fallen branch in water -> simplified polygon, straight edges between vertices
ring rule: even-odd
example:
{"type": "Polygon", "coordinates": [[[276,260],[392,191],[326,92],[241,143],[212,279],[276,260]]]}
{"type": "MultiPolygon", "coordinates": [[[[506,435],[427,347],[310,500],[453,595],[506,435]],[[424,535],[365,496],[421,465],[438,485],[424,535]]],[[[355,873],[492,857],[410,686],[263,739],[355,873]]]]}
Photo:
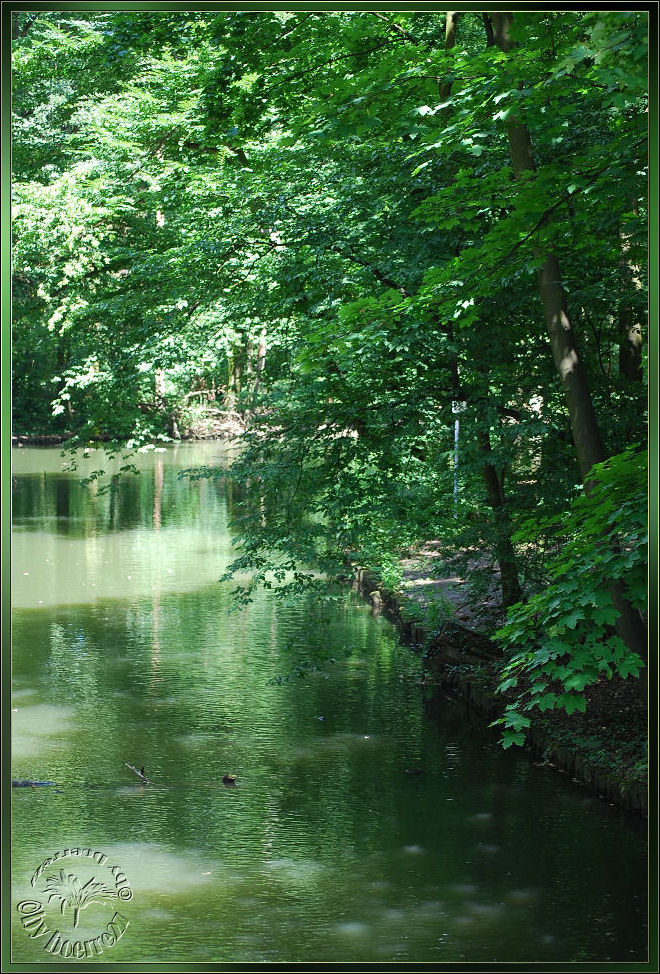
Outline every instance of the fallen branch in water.
{"type": "Polygon", "coordinates": [[[134,772],[142,782],[146,783],[150,783],[149,779],[148,779],[144,773],[144,766],[139,770],[129,763],[125,763],[125,766],[134,772]]]}
{"type": "Polygon", "coordinates": [[[30,787],[32,788],[44,786],[52,786],[56,784],[55,782],[47,781],[40,781],[21,779],[12,779],[12,787],[30,787]]]}

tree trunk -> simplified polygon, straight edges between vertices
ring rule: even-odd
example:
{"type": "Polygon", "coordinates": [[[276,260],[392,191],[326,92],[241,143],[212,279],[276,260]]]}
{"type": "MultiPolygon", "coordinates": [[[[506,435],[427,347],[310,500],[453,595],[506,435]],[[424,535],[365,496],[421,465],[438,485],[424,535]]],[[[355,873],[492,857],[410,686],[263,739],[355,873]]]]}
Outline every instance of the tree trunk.
{"type": "MultiPolygon", "coordinates": [[[[582,476],[585,482],[585,490],[589,490],[588,474],[594,463],[602,462],[606,457],[585,374],[577,350],[575,337],[569,316],[557,258],[554,253],[546,253],[539,274],[539,284],[544,310],[545,320],[555,363],[562,385],[569,413],[572,432],[582,476]]],[[[609,591],[614,604],[620,614],[616,626],[617,632],[630,649],[646,659],[648,635],[640,615],[625,597],[621,582],[611,584],[609,591]]],[[[528,129],[518,118],[510,116],[507,125],[511,158],[515,179],[520,180],[536,168],[528,129]]],[[[509,12],[494,12],[492,16],[496,45],[505,53],[509,53],[514,46],[509,34],[514,16],[509,12]]]]}
{"type": "Polygon", "coordinates": [[[487,47],[494,46],[495,42],[492,20],[490,16],[487,12],[483,12],[482,17],[487,39],[487,47]]]}
{"type": "MultiPolygon", "coordinates": [[[[69,341],[68,334],[64,333],[60,333],[56,351],[56,367],[57,373],[61,378],[68,365],[69,357],[69,341]]],[[[73,408],[70,398],[66,400],[66,414],[60,413],[56,421],[58,426],[63,429],[66,428],[67,420],[71,420],[73,416],[73,408]]],[[[64,392],[66,388],[66,383],[63,378],[60,389],[60,393],[64,392]]]]}
{"type": "MultiPolygon", "coordinates": [[[[445,52],[449,52],[455,45],[456,33],[456,28],[458,13],[454,11],[446,11],[445,36],[445,52]]],[[[451,92],[452,82],[449,80],[444,80],[439,83],[439,94],[441,101],[445,101],[449,96],[451,92]]]]}
{"type": "MultiPolygon", "coordinates": [[[[492,460],[492,451],[488,430],[477,430],[477,443],[482,460],[482,475],[495,524],[495,555],[499,566],[503,606],[507,608],[522,600],[522,591],[519,582],[517,560],[511,537],[511,522],[506,505],[503,483],[492,460]]],[[[462,397],[459,375],[458,362],[455,357],[450,363],[452,381],[453,401],[458,404],[462,397]]],[[[453,342],[454,337],[451,322],[448,327],[448,338],[453,342]]],[[[455,445],[454,470],[456,476],[458,456],[455,445]]],[[[459,422],[457,417],[455,423],[459,422]]]]}
{"type": "Polygon", "coordinates": [[[643,342],[641,326],[638,322],[631,322],[628,314],[621,316],[620,323],[621,337],[619,349],[619,371],[621,375],[631,382],[641,383],[643,379],[642,360],[642,350],[643,342]]]}
{"type": "Polygon", "coordinates": [[[156,408],[162,408],[165,403],[165,372],[163,369],[157,368],[154,374],[154,397],[156,408]]]}
{"type": "MultiPolygon", "coordinates": [[[[549,336],[555,364],[562,386],[569,413],[572,431],[582,476],[585,480],[594,463],[602,462],[606,457],[585,374],[578,354],[574,332],[569,315],[557,256],[552,253],[544,253],[544,261],[539,272],[539,286],[543,304],[546,327],[549,336]]],[[[511,159],[515,178],[521,180],[526,172],[532,172],[536,169],[530,136],[527,127],[514,117],[510,117],[507,126],[511,159]]],[[[513,46],[509,33],[514,16],[506,11],[492,14],[496,45],[507,54],[513,46]]]]}
{"type": "Polygon", "coordinates": [[[547,331],[549,335],[556,369],[559,375],[568,409],[572,431],[582,477],[585,482],[592,466],[607,459],[584,371],[577,351],[573,329],[568,314],[558,261],[554,254],[548,254],[539,272],[539,284],[544,310],[547,331]]]}
{"type": "MultiPolygon", "coordinates": [[[[491,446],[488,431],[477,434],[477,441],[483,460],[482,474],[495,523],[495,555],[499,566],[503,607],[508,608],[521,600],[522,594],[518,576],[517,561],[511,538],[511,521],[506,507],[503,487],[495,467],[490,461],[491,446]]],[[[447,11],[445,30],[445,52],[449,51],[455,44],[458,12],[447,11]]],[[[458,403],[461,397],[459,393],[460,387],[457,358],[451,364],[454,401],[458,403]]],[[[442,81],[439,86],[440,96],[443,101],[450,97],[451,81],[442,81]]],[[[450,322],[448,329],[449,338],[453,341],[453,330],[450,322]]],[[[455,450],[455,478],[458,460],[456,443],[455,450]]],[[[484,13],[484,21],[488,33],[489,20],[484,13]]],[[[456,418],[456,431],[460,421],[456,418]]]]}
{"type": "MultiPolygon", "coordinates": [[[[620,266],[624,289],[624,296],[619,303],[618,316],[620,337],[619,352],[619,374],[633,384],[643,382],[642,353],[643,342],[642,323],[636,310],[634,299],[630,299],[629,295],[633,292],[641,290],[642,286],[639,276],[639,268],[634,266],[630,258],[630,240],[624,233],[620,232],[621,253],[620,266]]],[[[637,201],[633,200],[632,211],[637,215],[637,201]]]]}
{"type": "Polygon", "coordinates": [[[516,557],[511,538],[511,523],[505,500],[503,486],[495,467],[488,458],[491,453],[490,437],[486,429],[476,433],[483,460],[482,473],[486,488],[489,503],[493,511],[495,526],[495,550],[500,569],[503,606],[508,608],[521,600],[522,594],[518,578],[516,557]]]}
{"type": "Polygon", "coordinates": [[[254,392],[255,398],[258,393],[261,377],[265,369],[267,349],[266,341],[267,333],[265,328],[261,330],[257,352],[256,365],[256,376],[254,382],[254,392]]]}
{"type": "Polygon", "coordinates": [[[243,365],[244,351],[235,345],[228,353],[228,378],[226,398],[226,405],[228,409],[235,409],[238,405],[242,390],[243,365]]]}

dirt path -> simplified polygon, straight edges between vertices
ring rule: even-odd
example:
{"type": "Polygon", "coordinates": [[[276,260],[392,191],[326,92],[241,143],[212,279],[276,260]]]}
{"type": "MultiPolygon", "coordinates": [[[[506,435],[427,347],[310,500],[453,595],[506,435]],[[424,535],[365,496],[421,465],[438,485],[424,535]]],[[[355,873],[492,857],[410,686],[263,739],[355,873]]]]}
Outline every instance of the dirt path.
{"type": "Polygon", "coordinates": [[[451,558],[438,542],[428,542],[400,562],[403,573],[401,593],[426,615],[432,628],[439,628],[442,623],[454,621],[488,635],[497,628],[503,620],[499,588],[499,573],[486,558],[475,552],[465,558],[451,558]],[[481,583],[477,592],[469,586],[466,579],[467,572],[477,569],[481,583]]]}

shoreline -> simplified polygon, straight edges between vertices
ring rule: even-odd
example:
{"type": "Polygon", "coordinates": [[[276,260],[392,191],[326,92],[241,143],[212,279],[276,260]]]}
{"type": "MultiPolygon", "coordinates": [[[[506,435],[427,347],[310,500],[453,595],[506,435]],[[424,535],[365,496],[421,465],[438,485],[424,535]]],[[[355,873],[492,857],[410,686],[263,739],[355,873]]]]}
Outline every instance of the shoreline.
{"type": "MultiPolygon", "coordinates": [[[[436,688],[431,704],[444,692],[460,699],[487,724],[499,717],[504,709],[505,697],[496,693],[494,668],[498,655],[488,634],[453,620],[447,622],[438,635],[415,617],[420,600],[414,599],[403,590],[394,592],[386,588],[376,573],[354,564],[352,588],[372,605],[372,612],[382,615],[395,625],[401,642],[423,658],[424,667],[428,675],[427,686],[436,688]]],[[[555,727],[548,721],[546,726],[532,723],[524,749],[530,760],[540,763],[554,773],[570,776],[571,781],[582,786],[587,794],[641,817],[648,817],[648,786],[645,780],[625,780],[591,761],[587,748],[581,745],[577,734],[555,727]]]]}

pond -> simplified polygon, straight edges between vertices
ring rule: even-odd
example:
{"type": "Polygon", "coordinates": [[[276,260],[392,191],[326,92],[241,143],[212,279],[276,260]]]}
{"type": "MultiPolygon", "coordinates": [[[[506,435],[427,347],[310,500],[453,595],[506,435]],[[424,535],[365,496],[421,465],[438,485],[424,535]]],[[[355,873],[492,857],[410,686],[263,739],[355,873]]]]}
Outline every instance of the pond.
{"type": "MultiPolygon", "coordinates": [[[[534,765],[524,754],[501,751],[495,733],[469,720],[463,705],[447,699],[428,716],[417,657],[399,643],[394,629],[354,596],[325,608],[308,599],[286,605],[263,593],[246,609],[229,612],[231,584],[217,581],[234,554],[228,522],[231,498],[223,481],[182,479],[180,470],[203,463],[223,466],[227,449],[217,442],[177,445],[140,458],[141,476],[122,476],[110,492],[80,486],[79,475],[64,471],[59,449],[13,450],[13,636],[12,777],[56,782],[54,786],[13,789],[12,946],[15,963],[55,963],[71,955],[98,963],[419,962],[642,961],[646,958],[647,858],[645,826],[586,795],[560,775],[534,765]],[[278,683],[301,659],[319,657],[318,670],[278,683]],[[144,785],[126,764],[144,768],[150,783],[144,785]]],[[[80,462],[84,473],[100,463],[97,453],[80,462]]]]}

